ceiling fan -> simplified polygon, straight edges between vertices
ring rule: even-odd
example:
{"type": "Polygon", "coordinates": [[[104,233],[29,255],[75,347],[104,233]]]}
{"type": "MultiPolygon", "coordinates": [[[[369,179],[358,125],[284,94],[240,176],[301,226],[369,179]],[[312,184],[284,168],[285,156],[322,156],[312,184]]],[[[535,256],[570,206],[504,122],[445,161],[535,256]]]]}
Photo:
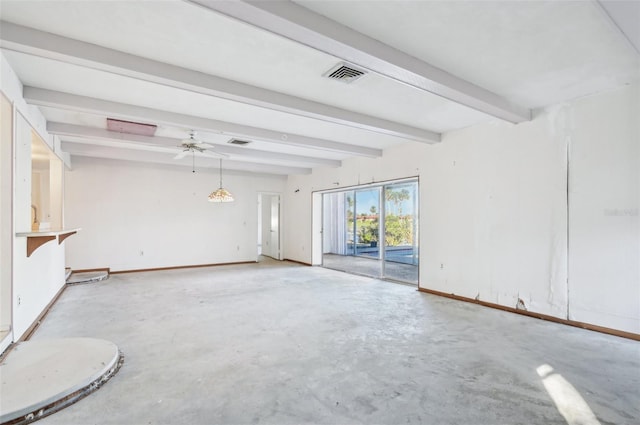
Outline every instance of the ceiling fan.
{"type": "Polygon", "coordinates": [[[182,152],[175,156],[173,160],[178,160],[183,158],[190,153],[195,156],[196,151],[197,152],[201,153],[205,156],[220,158],[228,158],[229,155],[217,152],[212,151],[215,147],[215,145],[207,142],[202,141],[196,138],[196,131],[191,131],[188,139],[183,139],[178,147],[182,149],[182,152]]]}

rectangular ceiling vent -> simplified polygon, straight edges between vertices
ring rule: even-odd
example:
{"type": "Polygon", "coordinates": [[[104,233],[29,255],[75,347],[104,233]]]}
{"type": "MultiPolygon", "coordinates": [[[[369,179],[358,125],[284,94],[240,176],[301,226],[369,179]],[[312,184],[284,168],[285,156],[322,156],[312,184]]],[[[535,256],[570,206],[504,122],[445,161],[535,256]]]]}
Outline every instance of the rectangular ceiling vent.
{"type": "Polygon", "coordinates": [[[350,83],[357,80],[361,77],[366,74],[366,71],[358,68],[353,65],[342,62],[338,64],[322,75],[325,77],[335,80],[341,81],[346,83],[350,83]]]}
{"type": "Polygon", "coordinates": [[[132,134],[146,136],[152,136],[155,134],[157,127],[156,125],[133,122],[108,118],[107,119],[107,129],[111,131],[122,133],[132,134]]]}
{"type": "Polygon", "coordinates": [[[247,145],[251,143],[250,141],[236,139],[232,139],[227,143],[235,145],[243,146],[247,145]]]}

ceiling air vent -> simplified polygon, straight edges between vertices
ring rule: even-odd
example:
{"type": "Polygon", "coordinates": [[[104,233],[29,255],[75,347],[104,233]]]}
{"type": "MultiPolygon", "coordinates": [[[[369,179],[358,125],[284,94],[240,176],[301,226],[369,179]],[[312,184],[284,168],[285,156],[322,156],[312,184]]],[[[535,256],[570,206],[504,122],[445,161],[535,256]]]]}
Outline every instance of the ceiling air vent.
{"type": "Polygon", "coordinates": [[[232,139],[227,143],[235,145],[243,146],[247,145],[251,143],[250,141],[236,139],[232,139]]]}
{"type": "Polygon", "coordinates": [[[111,118],[107,118],[107,129],[115,132],[131,134],[147,136],[153,136],[157,128],[156,125],[141,123],[119,120],[111,118]]]}
{"type": "Polygon", "coordinates": [[[358,79],[367,73],[367,72],[352,65],[343,62],[338,64],[322,75],[330,79],[341,81],[346,83],[350,83],[358,79]]]}

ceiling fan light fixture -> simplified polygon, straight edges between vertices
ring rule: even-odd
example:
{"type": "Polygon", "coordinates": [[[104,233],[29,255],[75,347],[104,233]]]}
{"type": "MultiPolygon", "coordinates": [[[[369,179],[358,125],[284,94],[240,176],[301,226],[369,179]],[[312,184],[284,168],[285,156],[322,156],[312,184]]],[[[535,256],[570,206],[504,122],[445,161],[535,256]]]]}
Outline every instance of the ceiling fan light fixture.
{"type": "Polygon", "coordinates": [[[209,194],[208,198],[208,202],[221,203],[233,202],[234,198],[232,194],[227,190],[222,187],[222,159],[220,159],[220,164],[219,168],[220,172],[220,184],[218,189],[209,194]]]}
{"type": "Polygon", "coordinates": [[[226,202],[233,202],[234,198],[230,192],[225,189],[221,187],[220,188],[211,193],[208,198],[209,202],[215,202],[219,203],[226,202]]]}

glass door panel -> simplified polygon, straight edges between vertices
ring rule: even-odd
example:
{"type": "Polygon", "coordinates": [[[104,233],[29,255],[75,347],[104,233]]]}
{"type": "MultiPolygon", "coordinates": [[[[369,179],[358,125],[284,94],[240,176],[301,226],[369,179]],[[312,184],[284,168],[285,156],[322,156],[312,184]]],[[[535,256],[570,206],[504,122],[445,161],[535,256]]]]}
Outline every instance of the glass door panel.
{"type": "Polygon", "coordinates": [[[355,200],[356,226],[355,230],[356,238],[356,250],[355,255],[376,258],[380,258],[380,252],[378,244],[379,240],[380,212],[380,188],[373,188],[375,189],[359,190],[355,192],[355,200]]]}
{"type": "Polygon", "coordinates": [[[323,225],[322,230],[323,244],[323,253],[322,262],[323,266],[334,269],[348,272],[350,261],[355,253],[355,242],[354,238],[355,226],[355,203],[353,191],[340,192],[328,193],[323,195],[323,225]]]}
{"type": "Polygon", "coordinates": [[[385,234],[384,241],[385,277],[418,284],[418,238],[417,225],[418,201],[417,182],[408,182],[384,186],[384,224],[385,234]]]}
{"type": "Polygon", "coordinates": [[[355,233],[355,195],[354,191],[346,191],[348,192],[343,192],[344,200],[345,198],[344,207],[345,212],[344,216],[346,221],[345,225],[346,233],[346,255],[355,255],[355,248],[356,244],[355,233]]]}

